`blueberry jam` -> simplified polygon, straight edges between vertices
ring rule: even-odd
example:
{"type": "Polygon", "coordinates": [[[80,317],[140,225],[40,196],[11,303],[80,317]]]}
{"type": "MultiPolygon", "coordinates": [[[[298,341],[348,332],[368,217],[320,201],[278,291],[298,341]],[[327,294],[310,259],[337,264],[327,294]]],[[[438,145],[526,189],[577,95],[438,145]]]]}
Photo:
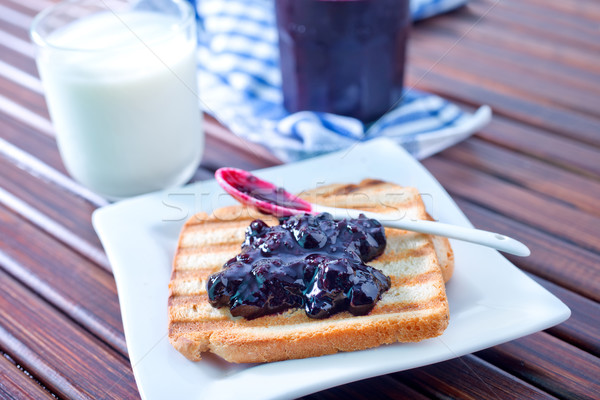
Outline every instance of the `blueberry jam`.
{"type": "Polygon", "coordinates": [[[331,214],[323,213],[316,216],[304,214],[281,219],[278,226],[269,227],[261,220],[254,220],[247,229],[241,253],[227,262],[221,271],[209,277],[207,285],[210,304],[215,307],[229,306],[233,316],[241,316],[250,319],[295,308],[303,307],[308,316],[314,318],[325,318],[342,311],[348,311],[354,315],[363,315],[369,313],[381,296],[390,286],[390,279],[377,269],[364,264],[382,254],[386,245],[384,229],[378,221],[361,216],[357,219],[333,220],[331,214]]]}

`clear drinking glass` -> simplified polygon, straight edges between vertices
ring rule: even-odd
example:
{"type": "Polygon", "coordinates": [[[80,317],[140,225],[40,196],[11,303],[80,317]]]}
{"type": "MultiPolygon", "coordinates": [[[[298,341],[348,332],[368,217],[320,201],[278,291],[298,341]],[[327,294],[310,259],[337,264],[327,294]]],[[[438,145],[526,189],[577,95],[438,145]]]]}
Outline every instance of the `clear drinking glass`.
{"type": "Polygon", "coordinates": [[[199,164],[203,150],[204,138],[197,90],[195,14],[188,2],[173,0],[123,1],[72,0],[56,4],[36,16],[31,28],[31,38],[37,46],[37,63],[63,162],[72,177],[99,194],[111,199],[123,198],[182,184],[191,178],[199,164]]]}

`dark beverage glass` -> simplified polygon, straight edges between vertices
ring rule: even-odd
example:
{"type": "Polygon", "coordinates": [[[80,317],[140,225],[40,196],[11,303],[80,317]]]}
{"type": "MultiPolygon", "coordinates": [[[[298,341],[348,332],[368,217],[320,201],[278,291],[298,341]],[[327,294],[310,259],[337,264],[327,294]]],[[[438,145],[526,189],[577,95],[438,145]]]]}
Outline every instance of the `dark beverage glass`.
{"type": "Polygon", "coordinates": [[[295,112],[305,110],[327,112],[355,117],[365,122],[374,121],[386,112],[402,98],[406,43],[410,25],[409,0],[275,0],[283,87],[284,105],[288,111],[295,112]]]}

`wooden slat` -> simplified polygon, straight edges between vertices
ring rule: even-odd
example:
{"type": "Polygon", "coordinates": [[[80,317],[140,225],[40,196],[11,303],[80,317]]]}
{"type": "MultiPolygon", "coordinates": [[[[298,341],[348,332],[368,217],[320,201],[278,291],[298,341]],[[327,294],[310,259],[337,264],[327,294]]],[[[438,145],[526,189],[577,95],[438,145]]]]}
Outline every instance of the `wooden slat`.
{"type": "MultiPolygon", "coordinates": [[[[475,29],[458,42],[457,46],[447,53],[435,71],[445,70],[460,71],[460,75],[467,79],[471,78],[488,87],[492,86],[494,90],[542,104],[547,104],[584,113],[596,118],[600,117],[600,112],[594,105],[597,95],[593,88],[596,82],[592,81],[586,88],[582,78],[575,82],[567,79],[560,79],[562,71],[557,71],[551,74],[540,72],[535,65],[526,64],[512,52],[513,56],[509,57],[509,50],[501,55],[495,46],[492,50],[489,45],[471,41],[469,38],[479,25],[475,29]],[[465,58],[472,61],[465,63],[465,58]]],[[[451,31],[446,29],[441,32],[452,34],[446,35],[441,35],[434,41],[422,38],[417,35],[411,48],[418,48],[418,56],[430,60],[437,60],[440,56],[440,48],[449,48],[454,45],[463,33],[457,30],[451,31]]]]}
{"type": "Polygon", "coordinates": [[[21,69],[29,74],[34,75],[37,70],[34,59],[35,53],[35,47],[27,35],[27,30],[15,27],[11,25],[7,26],[7,23],[0,21],[0,48],[2,49],[3,61],[21,69]]]}
{"type": "Polygon", "coordinates": [[[467,199],[455,196],[455,201],[477,228],[503,233],[522,241],[532,250],[531,256],[524,258],[506,255],[507,258],[521,268],[543,278],[597,302],[600,301],[600,293],[598,289],[598,282],[600,282],[600,272],[597,267],[600,263],[599,255],[572,244],[519,222],[508,219],[501,215],[472,203],[467,199]]]}
{"type": "Polygon", "coordinates": [[[482,129],[477,135],[489,142],[506,148],[514,152],[526,154],[556,165],[564,169],[596,179],[600,178],[600,164],[598,160],[598,149],[590,146],[537,129],[527,125],[504,118],[496,116],[491,123],[482,129]]]}
{"type": "Polygon", "coordinates": [[[555,284],[535,276],[533,277],[536,281],[555,295],[571,309],[572,315],[568,320],[548,330],[547,331],[558,338],[579,348],[597,357],[600,357],[600,339],[598,336],[598,327],[600,327],[600,304],[586,298],[555,284]]]}
{"type": "MultiPolygon", "coordinates": [[[[593,51],[599,44],[593,40],[599,34],[592,25],[597,21],[591,16],[577,19],[578,27],[565,24],[564,35],[560,27],[546,21],[539,14],[537,18],[523,19],[521,15],[506,15],[506,2],[472,0],[462,12],[454,13],[451,18],[441,17],[426,20],[416,25],[412,33],[418,37],[434,37],[442,41],[456,37],[462,39],[458,47],[470,47],[474,42],[492,44],[486,52],[493,57],[497,48],[510,50],[507,57],[518,63],[523,55],[525,62],[533,57],[542,62],[549,59],[556,63],[552,64],[543,64],[544,68],[539,69],[541,75],[558,69],[576,67],[591,72],[597,71],[587,62],[595,60],[593,51]]],[[[561,16],[562,21],[570,22],[568,13],[561,16]]],[[[511,7],[523,7],[521,1],[511,7]]],[[[596,72],[590,76],[598,76],[596,72]]]]}
{"type": "Polygon", "coordinates": [[[68,176],[60,157],[55,139],[52,137],[41,133],[35,128],[6,114],[0,108],[0,138],[24,152],[31,155],[49,167],[67,176],[68,176]]]}
{"type": "Polygon", "coordinates": [[[489,104],[495,113],[556,133],[570,137],[595,146],[600,146],[600,138],[597,134],[599,121],[580,113],[547,104],[542,105],[536,102],[511,93],[506,93],[493,86],[493,82],[483,82],[471,74],[466,74],[457,69],[449,69],[441,63],[431,70],[437,59],[419,57],[416,53],[411,59],[412,63],[407,68],[407,81],[410,87],[415,86],[420,89],[439,94],[447,99],[459,98],[472,104],[489,104]]]}
{"type": "Polygon", "coordinates": [[[0,398],[7,399],[23,400],[46,399],[53,399],[51,393],[41,387],[32,377],[28,376],[12,362],[0,353],[0,381],[0,398]]]}
{"type": "Polygon", "coordinates": [[[8,160],[0,157],[0,169],[4,172],[0,176],[0,203],[13,211],[48,233],[56,237],[64,243],[104,268],[110,270],[109,264],[101,244],[91,225],[91,214],[96,209],[95,205],[77,196],[50,182],[37,178],[26,171],[17,167],[8,160]]]}
{"type": "Polygon", "coordinates": [[[434,398],[469,399],[500,399],[507,400],[512,399],[516,400],[527,399],[551,399],[555,398],[531,385],[514,377],[498,368],[472,355],[463,357],[413,370],[407,371],[391,375],[409,386],[434,398]]]}
{"type": "MultiPolygon", "coordinates": [[[[531,191],[546,195],[552,198],[569,204],[591,214],[600,215],[600,208],[598,201],[600,197],[600,181],[587,178],[553,165],[508,151],[475,138],[459,144],[443,152],[442,158],[466,165],[471,168],[510,181],[531,191]]],[[[598,160],[600,160],[600,149],[597,153],[598,160]]]]}
{"type": "MultiPolygon", "coordinates": [[[[560,19],[561,15],[565,19],[569,19],[573,25],[574,24],[586,23],[592,27],[597,26],[593,24],[600,19],[600,11],[595,0],[563,0],[560,2],[555,2],[549,3],[544,0],[528,0],[528,5],[532,6],[534,5],[541,9],[551,10],[555,12],[560,19]]],[[[524,3],[523,2],[511,0],[510,4],[518,5],[524,3]]]]}
{"type": "Polygon", "coordinates": [[[49,302],[53,304],[73,319],[113,346],[123,354],[127,354],[114,278],[110,274],[48,235],[46,235],[5,208],[0,205],[0,267],[8,271],[49,302]]]}
{"type": "Polygon", "coordinates": [[[27,108],[33,114],[38,115],[44,119],[49,120],[48,112],[44,98],[42,93],[36,90],[37,86],[41,86],[41,82],[36,78],[30,75],[23,73],[19,74],[15,72],[15,68],[5,63],[0,62],[0,87],[3,97],[8,98],[12,102],[19,106],[27,108]],[[29,87],[23,86],[28,84],[29,87]]]}
{"type": "Polygon", "coordinates": [[[595,216],[572,208],[545,196],[536,194],[517,186],[510,184],[491,176],[439,158],[430,158],[423,163],[451,193],[467,198],[473,202],[484,206],[508,217],[525,223],[543,231],[545,231],[595,252],[600,252],[600,243],[597,239],[600,235],[600,217],[595,216]]]}
{"type": "MultiPolygon", "coordinates": [[[[585,97],[592,98],[600,86],[598,72],[567,63],[561,63],[549,57],[544,58],[531,53],[529,49],[521,48],[506,40],[496,40],[495,45],[491,48],[490,43],[498,32],[488,32],[484,27],[478,30],[479,24],[475,21],[465,21],[465,26],[457,26],[453,20],[441,19],[430,24],[427,34],[417,34],[413,37],[414,41],[411,45],[420,54],[428,54],[428,57],[437,56],[442,65],[449,58],[455,65],[459,57],[468,57],[476,62],[466,71],[471,71],[475,76],[498,77],[504,86],[513,86],[521,82],[527,81],[529,86],[529,79],[533,79],[533,87],[531,93],[520,88],[524,96],[542,99],[551,100],[560,104],[581,104],[580,93],[585,97]],[[565,96],[558,96],[559,92],[554,92],[549,89],[557,87],[563,88],[567,93],[576,94],[575,98],[570,99],[565,96]],[[441,54],[437,53],[440,46],[445,44],[446,48],[454,46],[443,59],[441,54]],[[435,40],[431,40],[431,29],[438,35],[435,40]],[[540,85],[540,81],[546,83],[547,87],[540,85]],[[454,47],[458,47],[457,54],[454,54],[454,47]],[[482,66],[484,73],[479,72],[482,66]],[[430,54],[433,50],[437,54],[430,54]]],[[[597,115],[597,111],[585,104],[583,108],[588,110],[592,115],[597,115]]]]}
{"type": "Polygon", "coordinates": [[[410,400],[424,400],[430,398],[416,391],[395,379],[389,376],[382,376],[351,383],[336,387],[307,396],[300,398],[304,400],[330,400],[345,399],[368,400],[385,400],[390,399],[399,400],[403,399],[410,400]]]}
{"type": "Polygon", "coordinates": [[[12,7],[8,7],[0,3],[0,25],[3,31],[15,36],[24,41],[28,41],[29,39],[28,28],[33,20],[32,16],[13,9],[12,7]]]}
{"type": "Polygon", "coordinates": [[[1,0],[0,3],[4,4],[5,6],[18,11],[23,14],[33,16],[39,12],[57,2],[59,0],[28,0],[24,2],[17,0],[1,0]]]}
{"type": "Polygon", "coordinates": [[[511,261],[524,270],[531,272],[536,280],[569,306],[572,312],[571,317],[564,323],[551,329],[552,334],[561,338],[569,343],[598,356],[600,352],[600,339],[598,335],[598,326],[600,326],[600,311],[598,285],[600,278],[597,266],[600,265],[600,257],[519,223],[512,221],[463,199],[456,198],[458,205],[475,225],[483,229],[505,233],[526,243],[532,251],[532,256],[525,258],[507,256],[511,261]]]}
{"type": "Polygon", "coordinates": [[[25,27],[30,26],[33,19],[29,13],[24,13],[16,7],[12,5],[8,5],[0,4],[0,20],[8,23],[14,26],[19,27],[25,27]]]}
{"type": "Polygon", "coordinates": [[[0,309],[9,310],[0,321],[0,347],[10,354],[13,359],[33,374],[47,387],[61,398],[101,399],[112,399],[137,398],[137,390],[129,362],[98,339],[74,323],[47,303],[26,289],[0,269],[0,280],[2,287],[0,294],[0,309]]]}
{"type": "MultiPolygon", "coordinates": [[[[555,13],[554,19],[549,19],[553,9],[544,5],[542,10],[535,11],[536,17],[524,18],[527,12],[519,13],[513,12],[518,8],[522,7],[523,2],[509,1],[496,2],[492,0],[475,0],[470,2],[469,9],[473,14],[478,16],[488,11],[478,27],[480,32],[489,34],[488,41],[494,42],[492,35],[502,33],[496,37],[495,42],[500,46],[510,45],[516,54],[525,48],[539,59],[551,58],[559,64],[572,64],[594,72],[594,67],[585,62],[593,59],[593,49],[598,47],[598,43],[593,40],[599,34],[595,27],[598,20],[592,12],[572,18],[570,12],[562,13],[555,13]],[[507,8],[513,8],[512,12],[507,12],[507,8]]],[[[463,22],[465,15],[461,14],[455,20],[458,26],[472,21],[463,22]]],[[[531,8],[532,3],[528,1],[524,9],[531,8]]]]}
{"type": "Polygon", "coordinates": [[[494,364],[511,374],[529,382],[558,397],[572,399],[597,399],[600,392],[600,382],[598,378],[600,374],[600,359],[543,332],[541,332],[479,352],[477,355],[494,364]]]}
{"type": "MultiPolygon", "coordinates": [[[[413,30],[409,55],[409,83],[454,97],[468,99],[475,104],[490,103],[498,113],[505,113],[522,120],[534,122],[540,126],[598,145],[600,141],[597,136],[598,118],[591,118],[577,109],[566,110],[555,105],[556,101],[576,102],[584,109],[597,113],[593,106],[596,101],[585,104],[580,101],[586,98],[593,100],[597,99],[597,91],[591,90],[600,84],[600,75],[595,67],[597,59],[593,50],[588,47],[560,44],[543,36],[536,37],[534,32],[521,33],[532,24],[520,25],[512,21],[495,22],[504,2],[471,1],[466,12],[453,13],[452,18],[441,17],[432,19],[417,25],[413,30]],[[537,102],[529,98],[536,90],[545,92],[545,101],[537,102]],[[568,92],[573,90],[572,81],[576,76],[582,76],[577,85],[580,90],[573,96],[568,96],[568,92]],[[534,84],[541,79],[548,81],[548,85],[534,84]],[[508,66],[502,69],[497,69],[497,64],[508,66]],[[563,88],[567,93],[562,93],[558,88],[563,88]]],[[[590,37],[590,42],[598,42],[600,35],[595,29],[595,37],[590,37]]],[[[550,24],[547,29],[555,29],[558,35],[563,33],[550,24]]]]}
{"type": "Polygon", "coordinates": [[[532,251],[532,256],[525,258],[507,256],[511,261],[524,270],[533,273],[532,277],[568,305],[572,312],[571,317],[565,322],[551,329],[551,333],[576,346],[597,356],[600,355],[600,337],[598,337],[598,326],[600,326],[600,294],[598,290],[598,282],[600,282],[600,273],[597,267],[600,263],[600,257],[519,223],[512,221],[461,198],[456,198],[457,203],[471,221],[480,228],[508,234],[526,243],[532,251]]]}
{"type": "Polygon", "coordinates": [[[598,34],[592,14],[585,16],[579,16],[576,20],[569,17],[568,13],[557,13],[550,7],[540,7],[531,3],[523,5],[513,1],[503,1],[495,3],[488,1],[475,0],[470,4],[474,12],[483,12],[491,4],[495,4],[493,12],[489,13],[487,22],[509,30],[515,35],[520,31],[527,29],[529,38],[563,47],[578,48],[600,49],[600,44],[594,41],[594,36],[598,34]]]}
{"type": "MultiPolygon", "coordinates": [[[[483,139],[488,142],[493,144],[500,148],[510,150],[514,153],[527,156],[561,168],[579,175],[597,180],[600,180],[600,163],[597,162],[600,149],[535,127],[531,125],[495,114],[491,122],[475,133],[474,137],[483,139]]],[[[481,104],[474,105],[458,98],[454,97],[450,94],[445,94],[449,99],[467,112],[471,112],[481,104]]]]}

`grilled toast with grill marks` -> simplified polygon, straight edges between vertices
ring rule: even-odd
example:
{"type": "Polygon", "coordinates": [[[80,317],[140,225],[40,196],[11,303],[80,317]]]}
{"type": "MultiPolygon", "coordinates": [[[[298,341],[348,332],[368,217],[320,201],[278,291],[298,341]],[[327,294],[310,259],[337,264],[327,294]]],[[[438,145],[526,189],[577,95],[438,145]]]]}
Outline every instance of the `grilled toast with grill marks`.
{"type": "MultiPolygon", "coordinates": [[[[448,323],[449,312],[444,283],[451,277],[454,265],[453,252],[447,239],[418,233],[386,228],[387,244],[384,254],[368,263],[382,271],[391,278],[391,288],[383,294],[380,300],[369,314],[355,317],[346,311],[318,321],[307,317],[303,309],[295,309],[250,320],[239,317],[232,317],[227,307],[215,309],[208,302],[206,283],[208,276],[220,270],[225,262],[239,253],[245,230],[252,220],[260,218],[269,225],[279,224],[277,219],[241,206],[232,206],[216,210],[210,215],[199,213],[188,220],[182,230],[173,265],[169,301],[169,339],[173,346],[190,360],[199,361],[203,352],[213,352],[228,361],[237,363],[264,362],[318,356],[343,351],[354,351],[396,342],[415,342],[441,335],[448,323]]],[[[365,180],[356,185],[336,184],[301,193],[300,197],[312,202],[328,206],[353,208],[387,214],[391,218],[430,219],[417,189],[374,180],[365,180]]]]}

